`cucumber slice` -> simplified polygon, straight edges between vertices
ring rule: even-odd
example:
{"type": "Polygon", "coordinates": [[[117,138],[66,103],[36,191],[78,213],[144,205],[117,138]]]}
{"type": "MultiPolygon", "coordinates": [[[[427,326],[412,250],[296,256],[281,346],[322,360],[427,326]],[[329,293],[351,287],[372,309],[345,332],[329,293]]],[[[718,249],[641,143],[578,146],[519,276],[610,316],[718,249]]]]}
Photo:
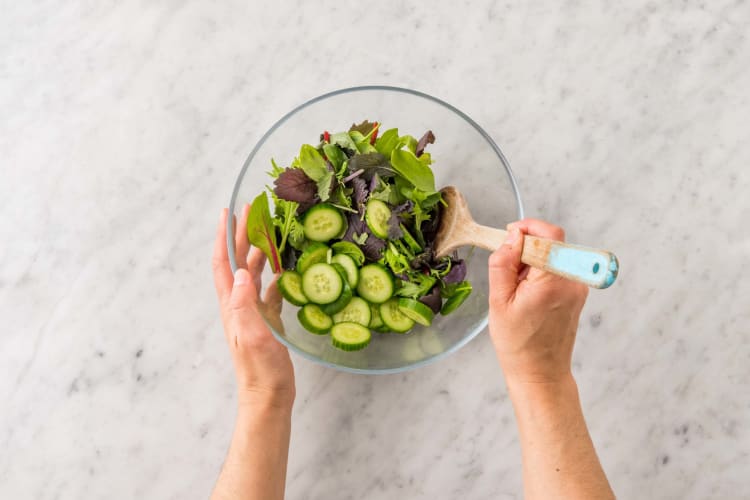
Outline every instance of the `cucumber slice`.
{"type": "Polygon", "coordinates": [[[344,322],[336,324],[331,328],[331,340],[333,346],[345,351],[354,351],[362,349],[368,345],[371,339],[371,333],[369,329],[357,323],[344,322]]]}
{"type": "Polygon", "coordinates": [[[341,323],[348,322],[361,324],[362,326],[369,327],[372,316],[369,303],[358,297],[353,297],[346,306],[339,312],[334,314],[333,320],[336,324],[341,323]]]}
{"type": "Polygon", "coordinates": [[[313,264],[322,262],[326,262],[327,256],[329,249],[324,243],[314,242],[307,246],[307,247],[300,256],[296,265],[296,269],[298,273],[303,274],[313,264]]]}
{"type": "Polygon", "coordinates": [[[331,316],[339,312],[346,307],[353,296],[353,291],[348,283],[345,269],[340,264],[330,264],[338,273],[342,280],[343,286],[341,294],[334,302],[321,306],[323,312],[331,316]]]}
{"type": "Polygon", "coordinates": [[[302,276],[302,291],[309,300],[317,304],[329,304],[335,301],[341,296],[344,285],[344,281],[338,271],[331,265],[324,263],[317,263],[312,265],[306,270],[302,276]]]}
{"type": "Polygon", "coordinates": [[[297,306],[302,306],[310,302],[304,294],[302,290],[302,278],[300,274],[295,271],[285,271],[282,274],[277,283],[281,295],[290,303],[297,306]]]}
{"type": "Polygon", "coordinates": [[[343,254],[347,255],[353,259],[358,266],[364,265],[365,260],[365,256],[361,249],[355,244],[351,242],[347,241],[341,241],[333,244],[331,247],[335,253],[339,254],[343,254]]]}
{"type": "Polygon", "coordinates": [[[375,199],[371,199],[366,205],[365,214],[365,220],[369,228],[375,236],[385,239],[388,237],[388,225],[391,214],[391,211],[383,201],[375,199]]]}
{"type": "Polygon", "coordinates": [[[472,286],[467,280],[458,285],[451,296],[446,301],[443,305],[440,312],[443,315],[447,315],[455,310],[468,298],[472,291],[472,286]]]}
{"type": "Polygon", "coordinates": [[[414,325],[414,320],[404,314],[399,307],[399,299],[394,298],[380,305],[380,313],[383,323],[391,331],[399,333],[404,333],[410,330],[414,325]]]}
{"type": "Polygon", "coordinates": [[[304,234],[306,238],[312,241],[322,242],[326,242],[340,234],[344,227],[344,217],[336,208],[329,204],[324,204],[313,205],[305,214],[303,225],[304,234]]]}
{"type": "Polygon", "coordinates": [[[379,328],[383,327],[384,324],[379,311],[379,306],[374,304],[370,304],[371,314],[371,318],[370,322],[369,327],[377,331],[379,328]]]}
{"type": "Polygon", "coordinates": [[[426,326],[430,326],[434,316],[434,314],[430,307],[416,300],[408,298],[400,298],[398,304],[399,308],[403,314],[420,324],[426,326]]]}
{"type": "Polygon", "coordinates": [[[341,265],[344,269],[346,274],[346,278],[349,284],[352,288],[356,288],[359,278],[359,269],[355,262],[350,256],[343,254],[336,254],[331,259],[331,263],[341,265]]]}
{"type": "Polygon", "coordinates": [[[386,301],[393,295],[394,287],[394,279],[392,274],[384,267],[378,264],[370,264],[361,268],[359,272],[359,281],[357,287],[358,294],[370,303],[380,304],[386,301]]]}
{"type": "Polygon", "coordinates": [[[297,315],[299,321],[305,329],[314,334],[323,335],[328,333],[333,325],[333,321],[332,318],[323,312],[320,307],[314,304],[307,304],[300,309],[297,315]]]}

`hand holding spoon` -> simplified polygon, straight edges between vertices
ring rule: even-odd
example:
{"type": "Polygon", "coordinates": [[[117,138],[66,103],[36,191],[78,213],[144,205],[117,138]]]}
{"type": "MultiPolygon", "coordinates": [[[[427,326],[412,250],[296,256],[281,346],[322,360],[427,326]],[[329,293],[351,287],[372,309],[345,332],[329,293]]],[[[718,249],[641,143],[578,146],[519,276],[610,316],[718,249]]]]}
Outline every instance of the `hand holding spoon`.
{"type": "MultiPolygon", "coordinates": [[[[530,266],[600,289],[610,287],[617,277],[619,266],[616,256],[610,252],[546,239],[525,234],[521,261],[530,266]]],[[[435,255],[439,257],[447,255],[457,248],[466,245],[470,245],[493,251],[501,246],[507,235],[506,231],[481,225],[473,220],[464,196],[454,186],[447,186],[441,190],[446,206],[442,209],[439,229],[435,242],[435,255]]]]}

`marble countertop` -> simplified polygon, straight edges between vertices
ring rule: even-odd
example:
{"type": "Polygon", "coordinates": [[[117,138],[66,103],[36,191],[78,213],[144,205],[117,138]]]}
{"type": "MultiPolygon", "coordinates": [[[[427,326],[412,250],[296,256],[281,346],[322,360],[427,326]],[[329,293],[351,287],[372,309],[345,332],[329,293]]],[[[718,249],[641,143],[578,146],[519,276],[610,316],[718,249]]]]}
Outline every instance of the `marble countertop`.
{"type": "MultiPolygon", "coordinates": [[[[528,214],[564,225],[571,241],[607,246],[619,254],[623,271],[614,288],[592,293],[583,314],[574,361],[586,416],[603,464],[620,498],[750,498],[747,468],[750,452],[750,265],[749,39],[750,5],[742,2],[637,1],[604,7],[598,2],[371,2],[357,6],[324,0],[317,2],[7,2],[0,18],[0,211],[0,497],[22,499],[145,498],[172,499],[207,498],[217,475],[233,428],[234,400],[232,370],[220,330],[209,265],[215,223],[246,155],[265,130],[287,110],[320,93],[357,84],[390,84],[420,89],[458,106],[486,128],[503,149],[516,172],[528,214]]],[[[287,489],[289,499],[522,498],[519,448],[511,405],[487,335],[483,333],[460,352],[437,364],[407,374],[370,377],[337,372],[294,358],[298,384],[287,489]]]]}

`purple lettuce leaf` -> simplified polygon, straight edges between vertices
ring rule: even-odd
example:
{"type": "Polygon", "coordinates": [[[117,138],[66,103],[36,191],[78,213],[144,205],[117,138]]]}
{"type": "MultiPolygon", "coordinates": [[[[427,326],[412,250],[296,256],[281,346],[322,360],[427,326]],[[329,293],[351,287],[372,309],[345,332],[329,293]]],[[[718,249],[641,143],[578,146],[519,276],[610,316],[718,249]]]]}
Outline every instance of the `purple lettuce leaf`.
{"type": "Polygon", "coordinates": [[[432,310],[434,314],[438,314],[442,306],[442,298],[440,292],[440,285],[435,285],[428,294],[425,295],[418,299],[422,303],[428,306],[432,310]]]}
{"type": "Polygon", "coordinates": [[[361,169],[364,170],[362,177],[369,181],[376,174],[383,178],[395,176],[395,171],[391,165],[389,160],[383,155],[379,153],[367,153],[365,154],[358,154],[350,158],[347,169],[351,174],[361,169]]]}
{"type": "Polygon", "coordinates": [[[368,197],[369,196],[369,192],[367,188],[367,183],[361,177],[357,177],[350,180],[349,184],[353,189],[352,198],[353,204],[360,213],[362,213],[368,197]]]}
{"type": "Polygon", "coordinates": [[[424,150],[428,144],[433,144],[435,141],[435,137],[432,131],[428,130],[419,140],[416,147],[415,156],[419,157],[423,154],[424,150]]]}
{"type": "Polygon", "coordinates": [[[466,277],[467,273],[467,267],[464,259],[460,259],[456,261],[452,261],[452,265],[450,271],[443,277],[443,281],[448,284],[457,283],[464,281],[466,277]]]}
{"type": "Polygon", "coordinates": [[[274,181],[274,192],[278,198],[299,203],[298,213],[302,213],[309,208],[315,203],[318,190],[316,182],[311,179],[300,168],[286,168],[274,181]]]}

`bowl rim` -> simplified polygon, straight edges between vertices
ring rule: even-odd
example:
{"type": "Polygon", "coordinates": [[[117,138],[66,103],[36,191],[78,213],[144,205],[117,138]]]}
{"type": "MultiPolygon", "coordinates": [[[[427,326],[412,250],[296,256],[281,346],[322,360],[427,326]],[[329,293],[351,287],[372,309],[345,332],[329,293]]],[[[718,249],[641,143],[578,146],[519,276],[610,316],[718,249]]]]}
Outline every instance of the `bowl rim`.
{"type": "MultiPolygon", "coordinates": [[[[509,163],[502,151],[492,138],[480,125],[464,112],[452,105],[427,93],[404,87],[381,85],[364,85],[338,89],[314,97],[297,106],[285,114],[264,133],[253,148],[244,163],[233,188],[229,206],[229,213],[233,215],[242,179],[258,151],[265,143],[269,136],[295,114],[315,103],[342,94],[377,90],[408,94],[429,100],[446,108],[462,118],[478,132],[488,143],[500,160],[511,183],[516,201],[519,221],[524,217],[524,207],[516,180],[509,163]]],[[[488,324],[488,314],[485,314],[483,319],[463,338],[449,349],[408,365],[396,368],[370,369],[355,368],[334,364],[321,359],[299,348],[281,336],[269,325],[274,337],[294,353],[317,364],[345,372],[360,374],[393,374],[414,370],[436,362],[456,352],[476,337],[488,324]]],[[[232,217],[227,217],[227,245],[230,264],[233,274],[237,269],[234,245],[234,235],[232,229],[232,217]]]]}

